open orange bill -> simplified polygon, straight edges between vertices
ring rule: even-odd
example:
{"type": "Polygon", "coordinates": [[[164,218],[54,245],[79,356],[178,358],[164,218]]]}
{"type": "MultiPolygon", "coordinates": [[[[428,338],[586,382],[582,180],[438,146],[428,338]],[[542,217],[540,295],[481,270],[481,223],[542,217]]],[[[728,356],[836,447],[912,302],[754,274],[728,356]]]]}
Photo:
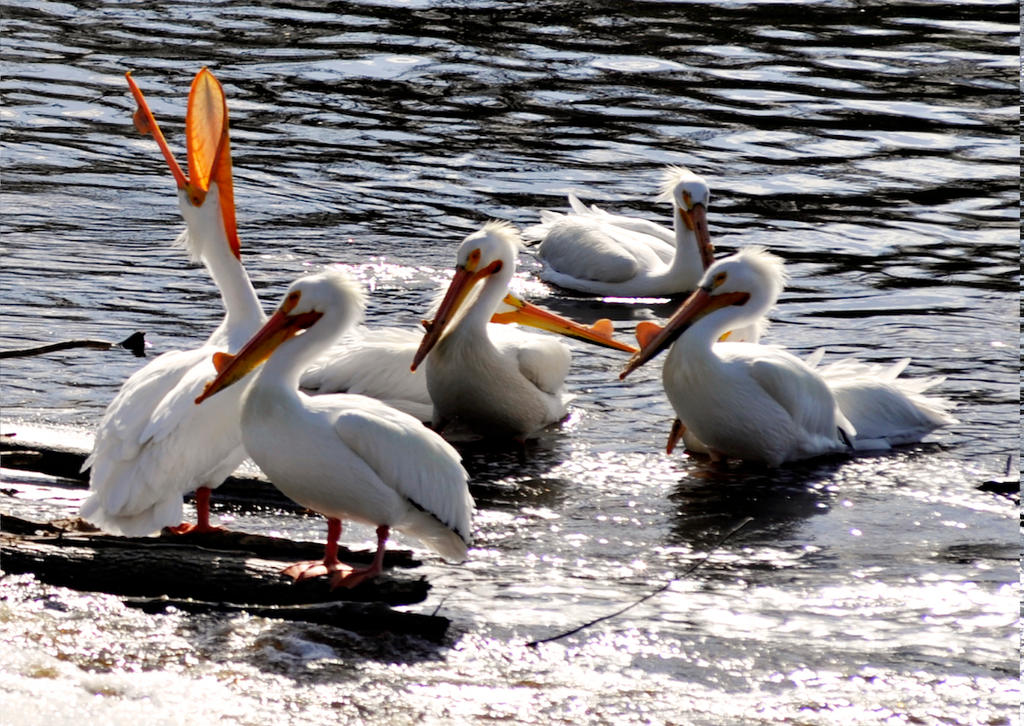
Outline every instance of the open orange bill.
{"type": "Polygon", "coordinates": [[[124,75],[137,105],[133,118],[136,127],[141,133],[152,135],[157,142],[179,189],[186,192],[192,206],[203,206],[212,184],[216,181],[222,217],[230,246],[235,256],[240,258],[240,245],[237,234],[228,125],[228,110],[222,86],[205,66],[196,74],[191,87],[186,115],[186,135],[188,176],[185,175],[170,149],[141,91],[129,72],[124,75]]]}

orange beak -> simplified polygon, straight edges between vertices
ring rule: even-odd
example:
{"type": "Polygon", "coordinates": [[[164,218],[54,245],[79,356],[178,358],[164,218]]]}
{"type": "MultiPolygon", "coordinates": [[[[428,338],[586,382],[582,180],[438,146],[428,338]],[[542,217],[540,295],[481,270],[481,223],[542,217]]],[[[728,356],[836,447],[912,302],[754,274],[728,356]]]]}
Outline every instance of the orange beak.
{"type": "Polygon", "coordinates": [[[170,149],[141,91],[132,77],[130,70],[125,76],[132,94],[137,104],[137,108],[133,116],[134,125],[140,133],[154,136],[179,189],[187,189],[189,185],[188,180],[170,149]]]}
{"type": "Polygon", "coordinates": [[[714,261],[714,249],[710,237],[706,208],[703,204],[697,203],[689,211],[681,207],[677,207],[679,215],[686,227],[695,233],[698,243],[698,250],[700,254],[703,267],[705,271],[714,261]]]}
{"type": "Polygon", "coordinates": [[[621,380],[634,370],[650,360],[668,347],[696,321],[719,308],[746,303],[750,296],[747,292],[729,292],[713,294],[709,287],[701,287],[688,297],[662,329],[649,323],[639,325],[637,329],[637,337],[642,346],[639,352],[633,355],[619,376],[621,380]]]}
{"type": "MultiPolygon", "coordinates": [[[[604,347],[635,353],[637,348],[614,340],[612,322],[606,319],[599,320],[592,326],[584,326],[526,302],[509,293],[502,301],[513,310],[492,315],[491,322],[506,324],[516,323],[560,334],[604,347]]],[[[472,263],[458,267],[433,321],[423,321],[426,332],[414,357],[411,370],[415,371],[439,340],[476,283],[501,269],[502,262],[496,261],[479,270],[474,270],[472,263]]]]}
{"type": "Polygon", "coordinates": [[[460,265],[457,268],[435,317],[433,321],[423,321],[426,332],[416,352],[410,369],[414,372],[430,351],[434,347],[476,283],[501,269],[502,263],[499,259],[481,269],[477,270],[470,266],[460,265]]]}
{"type": "Polygon", "coordinates": [[[190,201],[196,207],[202,206],[212,183],[216,181],[222,218],[226,235],[233,254],[240,259],[240,243],[237,235],[228,126],[228,110],[222,86],[205,66],[197,74],[191,86],[186,117],[186,139],[189,176],[185,176],[173,155],[143,95],[128,71],[126,79],[138,107],[133,117],[136,127],[141,133],[153,135],[174,177],[177,187],[187,193],[190,201]]]}
{"type": "Polygon", "coordinates": [[[250,372],[267,360],[278,346],[316,323],[324,314],[319,312],[291,313],[298,299],[288,298],[257,333],[234,355],[223,353],[216,353],[213,357],[213,362],[218,374],[213,380],[207,383],[201,395],[194,400],[198,404],[247,376],[250,372]]]}
{"type": "Polygon", "coordinates": [[[504,324],[515,323],[545,330],[600,346],[636,354],[638,348],[618,341],[613,338],[614,329],[609,319],[600,319],[591,326],[585,326],[531,304],[509,294],[502,301],[515,309],[511,311],[492,315],[491,322],[504,324]]]}

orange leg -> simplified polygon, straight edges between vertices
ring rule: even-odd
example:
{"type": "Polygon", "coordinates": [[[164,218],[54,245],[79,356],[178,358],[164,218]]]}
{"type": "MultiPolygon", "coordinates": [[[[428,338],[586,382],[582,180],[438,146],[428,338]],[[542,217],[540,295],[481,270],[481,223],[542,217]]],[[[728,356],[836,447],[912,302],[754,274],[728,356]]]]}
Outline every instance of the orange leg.
{"type": "Polygon", "coordinates": [[[195,494],[197,517],[197,522],[195,525],[188,523],[183,523],[177,526],[168,528],[174,534],[205,533],[219,531],[225,531],[224,527],[210,525],[210,504],[211,489],[208,487],[198,487],[195,494]]]}
{"type": "Polygon", "coordinates": [[[675,447],[686,431],[686,427],[679,418],[673,420],[666,447],[666,454],[671,454],[675,447]]]}

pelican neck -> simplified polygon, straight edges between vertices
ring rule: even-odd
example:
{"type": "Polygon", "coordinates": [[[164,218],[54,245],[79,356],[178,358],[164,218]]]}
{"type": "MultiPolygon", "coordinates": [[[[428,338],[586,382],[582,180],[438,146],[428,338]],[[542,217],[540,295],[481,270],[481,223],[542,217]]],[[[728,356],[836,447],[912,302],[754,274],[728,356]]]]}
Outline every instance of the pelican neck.
{"type": "Polygon", "coordinates": [[[220,291],[225,314],[220,330],[236,340],[229,340],[229,347],[233,349],[241,345],[262,323],[264,316],[256,293],[242,264],[231,250],[221,216],[217,186],[213,182],[202,206],[198,208],[192,206],[185,192],[179,192],[179,202],[188,227],[190,252],[199,256],[220,291]]]}
{"type": "Polygon", "coordinates": [[[486,332],[486,326],[497,309],[508,290],[508,284],[514,272],[514,264],[510,264],[504,259],[502,269],[486,278],[478,295],[467,307],[463,315],[452,328],[452,332],[461,331],[473,331],[481,333],[486,332]]]}
{"type": "Polygon", "coordinates": [[[344,332],[344,317],[329,309],[313,326],[285,341],[273,352],[258,373],[253,386],[281,388],[297,396],[301,376],[344,332]]]}
{"type": "Polygon", "coordinates": [[[703,266],[696,233],[684,224],[679,208],[673,200],[673,229],[675,237],[675,251],[671,262],[662,270],[652,277],[658,277],[676,279],[684,279],[688,282],[684,287],[690,289],[695,288],[703,273],[703,266]]]}

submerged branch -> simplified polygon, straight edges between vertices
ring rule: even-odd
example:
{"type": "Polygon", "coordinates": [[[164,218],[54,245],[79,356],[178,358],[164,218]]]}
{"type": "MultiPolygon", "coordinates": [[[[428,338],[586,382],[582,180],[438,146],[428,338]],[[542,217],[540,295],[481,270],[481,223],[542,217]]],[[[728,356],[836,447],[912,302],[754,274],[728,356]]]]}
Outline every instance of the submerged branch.
{"type": "Polygon", "coordinates": [[[615,611],[584,623],[572,629],[553,636],[539,639],[525,643],[529,647],[536,648],[539,644],[556,641],[568,637],[596,624],[612,619],[666,591],[672,584],[692,573],[707,562],[713,552],[737,532],[754,519],[751,517],[746,517],[720,537],[702,558],[693,563],[677,576],[651,592],[615,611]]]}
{"type": "Polygon", "coordinates": [[[145,348],[144,333],[140,331],[119,342],[114,343],[106,341],[83,339],[71,340],[29,348],[0,351],[0,359],[16,357],[24,357],[42,355],[48,353],[77,348],[87,348],[99,350],[108,350],[115,347],[125,348],[131,352],[137,357],[145,357],[145,348]]]}

